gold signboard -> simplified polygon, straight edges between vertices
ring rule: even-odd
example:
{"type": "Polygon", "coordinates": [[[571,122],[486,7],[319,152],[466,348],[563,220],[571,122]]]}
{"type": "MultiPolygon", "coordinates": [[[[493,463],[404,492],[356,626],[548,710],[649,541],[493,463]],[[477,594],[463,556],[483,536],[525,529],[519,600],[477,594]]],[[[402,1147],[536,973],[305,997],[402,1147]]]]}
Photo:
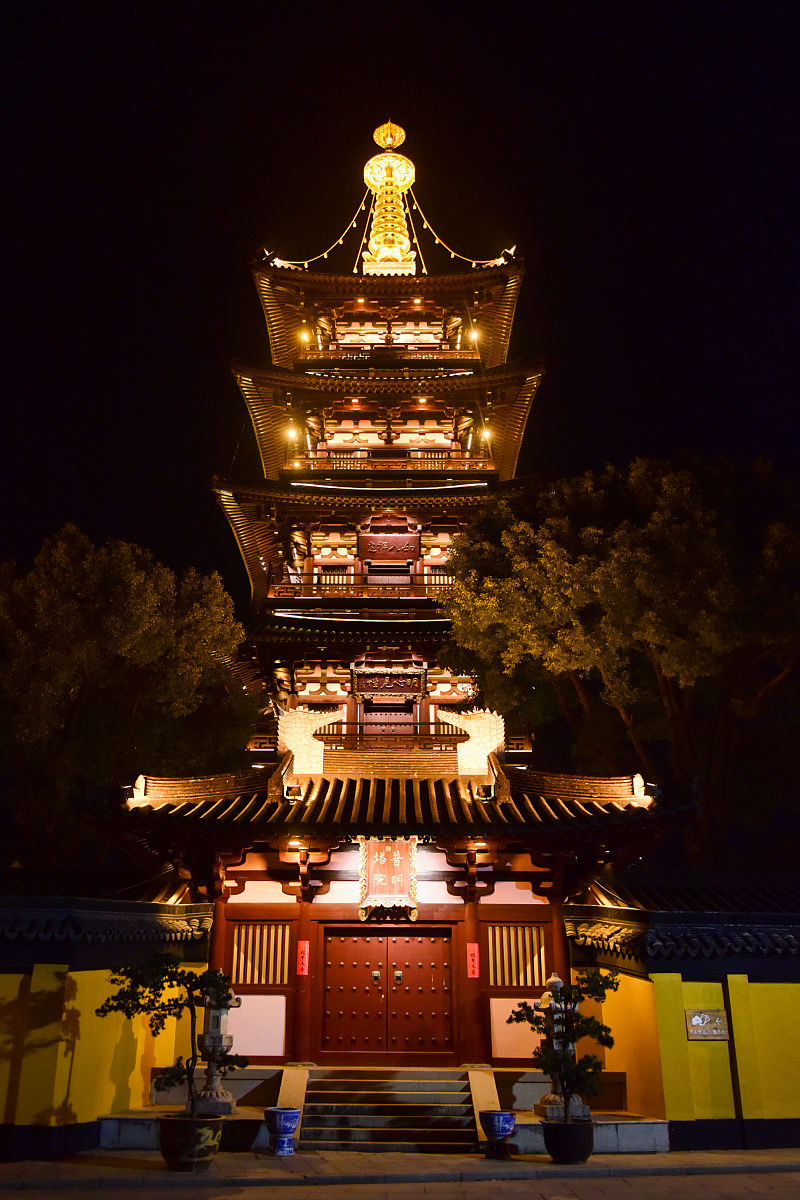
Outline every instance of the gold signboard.
{"type": "Polygon", "coordinates": [[[418,671],[367,669],[351,670],[351,693],[357,698],[378,698],[383,696],[409,699],[422,697],[425,693],[426,681],[426,673],[423,669],[418,671]]]}
{"type": "Polygon", "coordinates": [[[405,909],[412,921],[417,919],[416,836],[401,840],[385,839],[369,839],[359,836],[360,858],[360,891],[359,918],[363,921],[367,919],[370,908],[405,909]]]}
{"type": "Polygon", "coordinates": [[[726,1014],[724,1010],[712,1009],[686,1009],[685,1014],[688,1040],[729,1041],[729,1034],[726,1014]]]}
{"type": "Polygon", "coordinates": [[[420,535],[412,533],[385,533],[377,531],[369,533],[357,533],[357,555],[362,561],[401,562],[406,563],[420,558],[420,535]]]}

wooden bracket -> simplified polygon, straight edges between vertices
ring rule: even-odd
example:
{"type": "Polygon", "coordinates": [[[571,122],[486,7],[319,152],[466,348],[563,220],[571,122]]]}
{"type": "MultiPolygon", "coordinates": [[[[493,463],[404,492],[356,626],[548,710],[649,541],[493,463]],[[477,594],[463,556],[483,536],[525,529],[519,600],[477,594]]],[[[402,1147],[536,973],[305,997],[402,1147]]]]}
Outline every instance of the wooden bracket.
{"type": "Polygon", "coordinates": [[[473,849],[468,849],[465,858],[463,879],[447,880],[446,885],[448,893],[453,896],[462,898],[465,903],[473,902],[484,896],[490,896],[495,891],[495,881],[491,879],[483,879],[478,877],[478,852],[473,849]]]}

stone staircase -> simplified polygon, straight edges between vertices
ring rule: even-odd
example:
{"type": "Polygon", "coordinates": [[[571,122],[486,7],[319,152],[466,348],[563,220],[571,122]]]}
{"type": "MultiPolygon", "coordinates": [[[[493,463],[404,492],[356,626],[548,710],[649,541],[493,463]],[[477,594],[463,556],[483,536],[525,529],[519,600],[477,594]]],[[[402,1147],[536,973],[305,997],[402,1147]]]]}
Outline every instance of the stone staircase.
{"type": "Polygon", "coordinates": [[[298,1150],[352,1150],[451,1153],[466,1153],[477,1148],[478,1138],[467,1071],[458,1069],[409,1069],[405,1068],[353,1069],[332,1067],[311,1069],[308,1076],[298,1150]]]}

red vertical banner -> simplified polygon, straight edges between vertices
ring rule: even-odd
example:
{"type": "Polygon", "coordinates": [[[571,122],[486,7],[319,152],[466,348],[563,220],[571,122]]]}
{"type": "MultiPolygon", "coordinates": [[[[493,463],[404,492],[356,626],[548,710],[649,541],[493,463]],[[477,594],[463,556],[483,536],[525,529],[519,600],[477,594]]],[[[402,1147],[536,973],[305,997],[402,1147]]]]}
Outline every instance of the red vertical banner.
{"type": "Polygon", "coordinates": [[[467,943],[466,949],[467,953],[467,977],[476,979],[479,978],[479,943],[467,943]]]}
{"type": "Polygon", "coordinates": [[[297,947],[297,968],[296,973],[300,976],[307,976],[309,972],[309,940],[298,940],[297,947]]]}

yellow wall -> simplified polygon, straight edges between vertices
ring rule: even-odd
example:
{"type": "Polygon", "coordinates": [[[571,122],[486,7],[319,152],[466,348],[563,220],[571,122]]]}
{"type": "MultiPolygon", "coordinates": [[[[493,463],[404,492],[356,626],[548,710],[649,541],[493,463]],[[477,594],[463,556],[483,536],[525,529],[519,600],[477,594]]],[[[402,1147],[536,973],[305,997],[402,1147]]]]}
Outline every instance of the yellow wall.
{"type": "Polygon", "coordinates": [[[746,975],[728,976],[729,995],[742,1104],[742,1115],[746,1118],[800,1118],[800,1090],[797,1083],[800,1072],[800,1029],[798,1025],[798,1005],[800,1001],[800,985],[787,983],[750,983],[746,975]]]}
{"type": "Polygon", "coordinates": [[[16,1049],[18,1041],[17,1016],[20,1004],[24,1004],[24,994],[28,977],[23,973],[0,975],[0,1011],[3,1015],[0,1021],[0,1123],[9,1123],[14,1120],[7,1113],[15,1107],[18,1085],[17,1056],[16,1049]]]}
{"type": "Polygon", "coordinates": [[[719,982],[684,982],[679,973],[652,975],[655,996],[666,1118],[676,1120],[734,1118],[735,1113],[728,1046],[727,1042],[688,1041],[685,1020],[685,1008],[724,1008],[722,986],[719,982]]]}
{"type": "Polygon", "coordinates": [[[93,1120],[102,1115],[141,1107],[148,1103],[151,1067],[172,1065],[178,1054],[187,1054],[188,1021],[168,1021],[164,1032],[154,1039],[143,1016],[129,1020],[119,1013],[100,1019],[94,1012],[110,992],[108,969],[70,972],[66,965],[50,964],[35,966],[30,973],[0,976],[0,1000],[7,1017],[0,1027],[0,1115],[6,1124],[63,1125],[93,1120]]]}
{"type": "Polygon", "coordinates": [[[618,992],[608,992],[602,1007],[602,1019],[611,1029],[614,1040],[614,1047],[605,1051],[605,1070],[626,1072],[627,1109],[639,1115],[664,1119],[665,1110],[654,986],[649,980],[620,975],[618,992]]]}

